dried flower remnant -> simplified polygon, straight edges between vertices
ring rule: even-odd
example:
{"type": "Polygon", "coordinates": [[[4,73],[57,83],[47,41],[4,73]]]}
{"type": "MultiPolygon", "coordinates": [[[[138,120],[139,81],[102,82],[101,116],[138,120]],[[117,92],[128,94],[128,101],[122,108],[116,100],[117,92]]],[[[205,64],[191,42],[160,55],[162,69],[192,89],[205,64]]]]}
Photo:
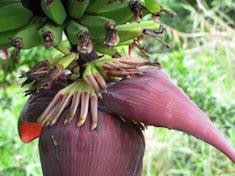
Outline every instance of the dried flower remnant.
{"type": "Polygon", "coordinates": [[[111,21],[107,23],[105,29],[106,27],[106,33],[104,42],[107,47],[115,47],[120,41],[120,36],[119,38],[118,33],[116,29],[115,30],[116,24],[114,21],[111,21]]]}
{"type": "Polygon", "coordinates": [[[152,62],[145,60],[141,59],[125,58],[104,58],[99,61],[94,63],[94,64],[106,80],[108,80],[112,78],[129,78],[137,75],[141,75],[142,74],[141,67],[146,66],[148,66],[161,67],[160,63],[156,62],[152,62]]]}
{"type": "Polygon", "coordinates": [[[143,7],[139,1],[137,0],[131,0],[129,4],[129,7],[133,13],[134,17],[136,22],[140,22],[142,18],[143,14],[142,15],[143,11],[143,7]]]}
{"type": "Polygon", "coordinates": [[[76,60],[77,56],[75,53],[70,53],[61,57],[55,58],[48,60],[41,61],[34,66],[30,71],[21,75],[21,78],[26,77],[26,80],[22,83],[22,87],[33,82],[32,86],[26,91],[25,91],[27,96],[34,92],[38,92],[42,89],[49,89],[54,85],[57,80],[66,79],[65,70],[70,64],[76,60]]]}

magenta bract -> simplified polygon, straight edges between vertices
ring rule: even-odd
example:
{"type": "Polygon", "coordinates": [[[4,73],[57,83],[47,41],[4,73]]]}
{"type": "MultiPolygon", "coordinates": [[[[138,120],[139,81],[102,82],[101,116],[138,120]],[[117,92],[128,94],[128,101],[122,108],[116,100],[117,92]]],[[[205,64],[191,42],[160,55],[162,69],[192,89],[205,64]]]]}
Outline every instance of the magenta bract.
{"type": "MultiPolygon", "coordinates": [[[[124,123],[119,117],[111,116],[110,114],[100,111],[99,112],[98,127],[93,131],[90,130],[90,120],[87,120],[84,125],[79,128],[77,126],[77,121],[76,117],[69,125],[64,125],[63,121],[67,111],[65,111],[62,115],[59,122],[51,127],[45,127],[40,137],[39,144],[40,155],[42,166],[44,176],[95,176],[93,175],[102,176],[141,176],[142,168],[142,163],[144,152],[144,138],[141,131],[132,124],[130,123],[124,123]]],[[[88,119],[91,118],[89,114],[88,119]]]]}
{"type": "Polygon", "coordinates": [[[152,125],[158,127],[165,127],[169,129],[173,129],[182,131],[194,136],[214,146],[230,158],[235,163],[235,151],[210,120],[187,96],[182,90],[173,83],[165,72],[159,69],[147,69],[142,71],[145,73],[141,76],[125,80],[112,84],[108,87],[107,92],[103,94],[103,98],[100,104],[100,108],[113,114],[118,114],[125,118],[139,122],[143,122],[147,125],[152,125]]]}
{"type": "Polygon", "coordinates": [[[20,115],[19,126],[19,130],[22,141],[28,142],[34,139],[36,135],[40,135],[39,143],[39,147],[41,163],[44,176],[92,176],[96,175],[109,176],[141,176],[142,170],[142,165],[145,146],[144,138],[141,129],[128,120],[125,122],[117,116],[111,115],[103,111],[99,111],[98,126],[95,130],[90,131],[91,118],[89,114],[85,123],[82,127],[77,127],[77,123],[79,118],[80,110],[79,108],[76,115],[70,124],[64,125],[64,120],[68,112],[69,108],[67,107],[60,117],[59,121],[54,126],[44,127],[41,134],[39,134],[37,128],[31,128],[30,123],[35,124],[38,118],[49,104],[57,92],[67,84],[66,82],[58,82],[51,90],[41,90],[40,93],[35,93],[31,95],[20,115]]]}

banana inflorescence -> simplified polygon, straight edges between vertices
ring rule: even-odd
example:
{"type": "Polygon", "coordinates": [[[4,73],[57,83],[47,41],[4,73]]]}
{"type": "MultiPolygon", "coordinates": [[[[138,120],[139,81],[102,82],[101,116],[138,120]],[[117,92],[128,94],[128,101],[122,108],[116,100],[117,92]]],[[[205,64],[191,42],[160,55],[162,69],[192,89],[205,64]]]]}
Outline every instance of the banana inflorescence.
{"type": "Polygon", "coordinates": [[[71,102],[71,109],[65,123],[69,123],[73,117],[77,106],[81,105],[81,113],[78,126],[82,125],[85,121],[88,110],[89,104],[93,106],[90,110],[92,118],[92,122],[91,129],[95,129],[97,121],[97,108],[98,98],[101,98],[101,92],[106,90],[106,81],[123,79],[137,76],[142,74],[142,66],[160,67],[159,63],[152,63],[145,60],[122,58],[119,47],[124,47],[129,48],[129,55],[137,47],[146,57],[148,55],[142,46],[140,41],[144,35],[158,40],[167,47],[169,46],[158,37],[165,31],[158,19],[163,11],[173,16],[174,13],[164,9],[160,5],[157,0],[126,0],[122,1],[102,0],[37,0],[33,1],[27,0],[1,0],[0,5],[0,48],[16,47],[16,57],[20,58],[19,50],[28,49],[41,45],[47,48],[53,47],[62,52],[62,56],[49,59],[38,64],[30,71],[21,76],[27,79],[22,85],[24,86],[32,83],[26,95],[45,89],[49,89],[58,79],[68,79],[71,83],[69,86],[61,90],[38,121],[42,125],[51,125],[55,123],[65,107],[71,102]],[[63,40],[65,36],[71,45],[71,51],[63,46],[63,40]],[[53,105],[57,107],[61,110],[56,116],[54,111],[48,112],[53,105]],[[141,21],[143,17],[148,14],[152,15],[154,20],[141,21]],[[63,104],[57,101],[62,100],[63,104]]]}
{"type": "MultiPolygon", "coordinates": [[[[159,21],[163,12],[173,17],[176,14],[162,7],[158,0],[0,0],[0,54],[5,60],[10,57],[9,51],[14,51],[16,60],[20,58],[20,51],[38,46],[49,48],[54,48],[62,53],[58,56],[43,60],[38,63],[29,71],[20,75],[26,79],[21,85],[29,87],[24,93],[31,96],[26,106],[26,111],[19,119],[18,128],[22,142],[29,142],[40,135],[43,127],[58,124],[55,129],[51,128],[53,132],[52,137],[44,132],[51,132],[44,128],[41,142],[50,136],[54,144],[53,149],[57,161],[59,156],[55,149],[58,144],[56,140],[60,141],[61,148],[61,138],[54,138],[54,132],[58,136],[75,137],[69,130],[64,134],[59,125],[62,121],[64,125],[71,124],[68,130],[73,126],[75,117],[79,117],[76,121],[77,127],[84,125],[75,135],[82,133],[88,134],[94,147],[93,136],[97,137],[101,130],[108,129],[109,135],[102,135],[100,146],[105,146],[109,140],[108,136],[116,136],[112,129],[123,130],[122,126],[116,124],[114,129],[111,122],[106,124],[107,118],[99,118],[98,115],[102,114],[98,107],[104,111],[118,115],[123,122],[129,127],[145,129],[145,125],[151,125],[165,127],[172,129],[179,129],[207,142],[224,152],[231,160],[235,163],[235,151],[226,142],[199,108],[189,100],[181,90],[173,84],[165,73],[160,70],[161,66],[159,62],[136,58],[137,54],[133,55],[136,48],[146,57],[150,56],[142,45],[142,37],[149,37],[159,41],[165,47],[170,47],[162,39],[162,35],[166,31],[159,21]],[[28,113],[27,108],[32,107],[33,101],[39,102],[39,111],[28,113]],[[84,133],[88,117],[90,117],[90,129],[98,133],[84,133]],[[103,122],[101,126],[97,128],[98,122],[103,122]],[[7,49],[14,46],[15,50],[7,49]],[[46,100],[46,105],[42,99],[46,100]],[[21,117],[28,116],[28,118],[21,117]]],[[[120,136],[128,134],[133,140],[133,135],[129,135],[129,132],[119,131],[120,136]]],[[[113,175],[113,170],[109,173],[105,164],[105,175],[113,175]]],[[[135,166],[142,166],[142,161],[139,165],[134,162],[135,170],[142,171],[135,166]]],[[[127,147],[122,147],[121,153],[126,153],[127,147]]],[[[80,154],[78,149],[75,154],[76,160],[80,154]]],[[[52,158],[47,149],[45,154],[52,158]]],[[[45,161],[46,157],[42,153],[41,158],[45,161]]],[[[83,145],[85,141],[79,140],[79,144],[83,145]]],[[[49,166],[50,174],[55,172],[49,166]]],[[[87,147],[87,137],[84,137],[87,147]]],[[[131,140],[132,145],[138,145],[131,140]]],[[[41,144],[42,152],[45,146],[41,144]]],[[[84,155],[84,145],[81,150],[84,155]]],[[[86,174],[71,174],[75,175],[88,175],[86,174]]],[[[64,164],[67,170],[68,163],[64,164]]],[[[73,141],[72,152],[75,145],[73,141]]],[[[66,163],[68,154],[64,152],[66,156],[66,163]]],[[[64,146],[68,149],[67,142],[64,146]]],[[[127,135],[124,139],[126,144],[127,135]]],[[[129,173],[128,175],[139,175],[129,173]]],[[[141,139],[138,131],[138,138],[141,139]]]]}

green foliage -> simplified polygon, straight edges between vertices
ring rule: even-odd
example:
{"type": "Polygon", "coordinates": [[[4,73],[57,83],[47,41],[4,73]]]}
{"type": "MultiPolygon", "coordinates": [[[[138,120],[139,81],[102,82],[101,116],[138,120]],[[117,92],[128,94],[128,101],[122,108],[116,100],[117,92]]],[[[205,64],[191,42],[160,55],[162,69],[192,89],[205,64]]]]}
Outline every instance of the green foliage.
{"type": "MultiPolygon", "coordinates": [[[[198,11],[197,2],[189,0],[185,1],[180,1],[177,6],[174,0],[164,2],[173,10],[177,12],[178,18],[172,22],[168,17],[164,17],[164,21],[168,31],[169,36],[169,42],[172,48],[168,51],[155,42],[148,42],[146,46],[152,55],[151,59],[156,59],[162,63],[164,68],[175,81],[186,93],[208,116],[224,134],[233,146],[235,146],[235,103],[234,99],[235,93],[234,55],[235,49],[232,43],[235,35],[234,24],[234,20],[230,14],[233,9],[232,1],[208,1],[208,4],[203,3],[206,9],[204,12],[198,11]],[[214,14],[209,17],[205,14],[209,13],[214,14]]],[[[191,176],[198,176],[205,175],[209,176],[220,175],[232,176],[235,172],[234,165],[220,153],[215,149],[202,142],[182,133],[163,129],[150,129],[147,134],[147,149],[146,149],[144,173],[145,176],[170,176],[174,175],[191,176]]]]}
{"type": "MultiPolygon", "coordinates": [[[[9,86],[5,89],[5,93],[13,99],[9,102],[2,102],[6,105],[8,105],[7,108],[0,106],[0,110],[1,114],[0,121],[1,126],[0,131],[0,175],[9,176],[19,176],[40,175],[41,169],[40,170],[39,156],[37,146],[37,141],[27,145],[22,143],[18,137],[17,126],[18,116],[20,111],[26,100],[23,96],[23,93],[16,84],[11,86],[9,86]]],[[[2,93],[1,91],[0,96],[2,98],[2,93]]]]}

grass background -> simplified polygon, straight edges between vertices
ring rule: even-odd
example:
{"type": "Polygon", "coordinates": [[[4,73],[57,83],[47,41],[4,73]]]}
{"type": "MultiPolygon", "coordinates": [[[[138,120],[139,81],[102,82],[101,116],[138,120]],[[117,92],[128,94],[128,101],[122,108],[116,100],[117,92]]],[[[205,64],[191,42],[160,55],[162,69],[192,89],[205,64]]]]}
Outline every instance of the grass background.
{"type": "MultiPolygon", "coordinates": [[[[145,39],[144,45],[149,53],[151,53],[151,60],[157,60],[161,62],[164,68],[172,78],[200,108],[204,110],[208,116],[224,134],[228,141],[235,147],[235,59],[234,55],[235,51],[235,42],[234,13],[235,5],[232,0],[228,0],[224,1],[220,0],[204,1],[196,0],[185,0],[179,1],[173,0],[163,1],[164,7],[174,10],[178,14],[177,18],[173,19],[164,15],[162,19],[164,26],[166,26],[168,35],[164,35],[163,39],[169,42],[172,48],[166,49],[157,42],[151,39],[145,39]]],[[[0,60],[0,122],[1,126],[0,131],[0,175],[9,176],[42,176],[37,145],[37,140],[29,144],[22,144],[19,139],[17,129],[17,122],[19,113],[25,102],[27,97],[23,97],[23,91],[20,87],[21,80],[17,79],[21,72],[26,71],[38,61],[44,58],[49,58],[56,54],[52,49],[45,51],[46,50],[40,47],[22,52],[22,60],[17,64],[12,61],[7,61],[0,60]]],[[[235,172],[235,167],[227,158],[215,149],[207,144],[181,132],[171,131],[165,129],[149,127],[145,133],[146,137],[146,149],[144,161],[143,176],[233,176],[235,172]]]]}

